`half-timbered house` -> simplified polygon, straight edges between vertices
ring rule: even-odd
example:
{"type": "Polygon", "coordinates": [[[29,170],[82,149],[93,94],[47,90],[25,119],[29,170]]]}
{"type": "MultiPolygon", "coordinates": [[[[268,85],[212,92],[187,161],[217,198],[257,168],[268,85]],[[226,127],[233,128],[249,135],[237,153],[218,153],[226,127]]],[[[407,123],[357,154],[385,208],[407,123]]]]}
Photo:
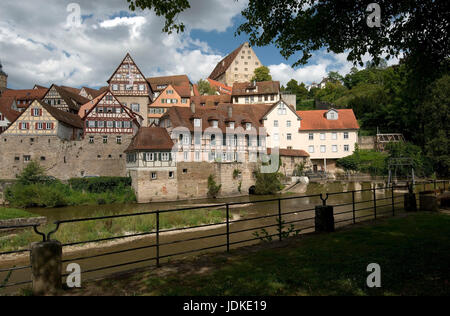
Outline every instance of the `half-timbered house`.
{"type": "Polygon", "coordinates": [[[54,84],[48,89],[48,90],[42,100],[45,103],[60,110],[75,114],[78,114],[79,110],[81,106],[90,100],[80,95],[73,90],[67,88],[60,87],[54,84]]]}
{"type": "MultiPolygon", "coordinates": [[[[110,91],[112,91],[119,101],[124,105],[128,107],[134,112],[139,113],[143,118],[147,118],[148,114],[148,108],[151,101],[151,97],[153,94],[151,87],[142,73],[128,52],[123,60],[114,72],[107,82],[108,82],[110,91]]],[[[142,125],[146,126],[148,122],[145,120],[142,125]]]]}

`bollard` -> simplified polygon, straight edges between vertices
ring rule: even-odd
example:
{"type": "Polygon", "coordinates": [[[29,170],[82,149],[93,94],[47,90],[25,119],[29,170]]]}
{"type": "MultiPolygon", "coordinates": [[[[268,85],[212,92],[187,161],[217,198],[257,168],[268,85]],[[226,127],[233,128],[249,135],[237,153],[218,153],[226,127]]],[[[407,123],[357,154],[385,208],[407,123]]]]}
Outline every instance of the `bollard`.
{"type": "Polygon", "coordinates": [[[322,206],[316,206],[315,209],[315,231],[318,232],[334,232],[335,230],[335,226],[333,210],[333,206],[324,206],[320,205],[322,206]]]}
{"type": "Polygon", "coordinates": [[[426,191],[424,192],[420,192],[419,197],[420,209],[421,211],[436,212],[438,211],[438,208],[437,197],[435,196],[433,191],[426,191]]]}
{"type": "Polygon", "coordinates": [[[408,193],[404,194],[404,208],[406,212],[417,212],[417,207],[416,194],[414,193],[408,193]]]}
{"type": "Polygon", "coordinates": [[[30,257],[32,274],[32,285],[33,295],[55,295],[62,287],[62,277],[61,273],[62,269],[62,246],[60,242],[56,241],[48,241],[44,242],[31,243],[31,253],[30,257]]]}

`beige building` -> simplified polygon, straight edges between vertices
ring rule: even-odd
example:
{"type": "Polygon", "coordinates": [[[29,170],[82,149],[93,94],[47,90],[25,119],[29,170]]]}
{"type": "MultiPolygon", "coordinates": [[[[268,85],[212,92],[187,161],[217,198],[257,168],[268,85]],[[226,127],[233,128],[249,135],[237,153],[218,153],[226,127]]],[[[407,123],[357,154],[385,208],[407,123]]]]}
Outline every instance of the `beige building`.
{"type": "Polygon", "coordinates": [[[1,61],[0,64],[0,96],[1,96],[3,92],[7,89],[7,81],[8,75],[3,71],[1,61]]]}
{"type": "Polygon", "coordinates": [[[208,78],[211,79],[231,87],[235,82],[249,82],[253,77],[255,69],[263,66],[253,50],[249,45],[250,44],[246,42],[235,50],[219,62],[208,78]]]}
{"type": "Polygon", "coordinates": [[[115,95],[120,102],[145,119],[143,122],[144,127],[148,125],[148,121],[147,119],[149,110],[149,106],[152,100],[151,97],[153,94],[152,88],[134,61],[128,53],[114,72],[108,81],[110,91],[115,95]]]}
{"type": "Polygon", "coordinates": [[[232,91],[232,100],[233,104],[273,104],[280,101],[280,81],[266,81],[264,82],[252,82],[234,83],[232,91]]]}
{"type": "Polygon", "coordinates": [[[298,143],[309,153],[314,171],[334,172],[336,168],[336,160],[350,155],[355,151],[355,146],[358,142],[358,136],[359,126],[352,109],[331,109],[329,110],[301,111],[296,112],[301,117],[302,121],[299,131],[298,143]]]}

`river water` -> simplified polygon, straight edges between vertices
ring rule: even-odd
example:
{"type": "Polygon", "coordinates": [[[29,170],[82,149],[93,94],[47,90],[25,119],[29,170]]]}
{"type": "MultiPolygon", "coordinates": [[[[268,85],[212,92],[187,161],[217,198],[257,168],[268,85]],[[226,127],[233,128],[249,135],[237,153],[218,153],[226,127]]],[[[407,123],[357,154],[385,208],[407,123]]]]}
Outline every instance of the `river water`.
{"type": "MultiPolygon", "coordinates": [[[[157,210],[164,210],[213,204],[243,202],[243,205],[234,206],[229,210],[235,220],[278,214],[278,201],[254,203],[258,201],[282,197],[292,198],[281,202],[282,213],[292,213],[283,216],[283,220],[287,223],[295,221],[294,225],[295,229],[302,229],[302,233],[314,231],[314,206],[323,204],[319,197],[301,197],[323,193],[348,192],[340,195],[331,195],[327,201],[327,205],[338,205],[352,203],[352,190],[361,190],[382,187],[385,183],[363,182],[335,182],[331,183],[312,183],[308,185],[299,184],[291,189],[286,195],[268,196],[250,196],[222,199],[208,199],[145,204],[85,206],[68,207],[56,209],[35,209],[29,210],[38,215],[47,216],[49,223],[58,220],[63,220],[97,216],[96,214],[111,215],[146,212],[157,210]]],[[[144,238],[134,239],[122,239],[119,243],[111,244],[107,247],[93,246],[84,249],[64,248],[63,260],[67,260],[63,267],[63,274],[67,263],[78,263],[83,271],[118,265],[129,262],[144,261],[139,263],[97,271],[82,274],[82,279],[98,278],[116,272],[147,266],[155,266],[155,260],[142,261],[156,256],[156,251],[154,247],[129,252],[121,252],[127,249],[134,248],[147,247],[155,244],[155,236],[151,235],[144,238]],[[94,255],[99,257],[84,260],[73,260],[80,258],[94,255]],[[114,255],[100,256],[110,252],[120,252],[114,255]]],[[[178,243],[160,247],[160,256],[166,257],[160,263],[175,259],[181,259],[192,254],[172,256],[172,254],[222,245],[219,247],[194,253],[194,254],[216,251],[222,252],[226,250],[226,235],[178,243]]],[[[236,244],[235,243],[255,238],[254,233],[251,229],[275,224],[277,216],[255,220],[234,222],[230,226],[230,237],[231,249],[261,242],[257,240],[236,244]]],[[[160,237],[160,243],[164,244],[176,241],[193,239],[226,233],[226,225],[219,225],[206,229],[188,230],[175,233],[163,233],[160,237]]],[[[373,191],[355,192],[355,199],[358,209],[365,209],[357,212],[357,216],[366,216],[365,220],[373,217],[373,191]]],[[[391,195],[391,190],[376,190],[376,199],[385,199],[377,203],[377,212],[380,217],[384,211],[385,216],[392,214],[391,195]]],[[[336,226],[352,223],[352,205],[335,206],[335,216],[336,226]]],[[[0,259],[0,269],[16,266],[24,266],[29,265],[28,255],[10,260],[0,259]]],[[[9,282],[12,283],[30,280],[30,269],[13,271],[9,282]]],[[[402,208],[403,200],[400,193],[396,193],[396,209],[402,208]]],[[[276,234],[276,227],[266,228],[269,234],[276,234]]],[[[7,274],[0,272],[0,283],[7,274]]],[[[7,288],[2,291],[18,290],[16,288],[7,288]]],[[[63,224],[59,230],[64,230],[64,225],[71,224],[63,224]]],[[[81,241],[75,237],[73,242],[81,241]]],[[[261,229],[256,230],[261,233],[261,229]]]]}

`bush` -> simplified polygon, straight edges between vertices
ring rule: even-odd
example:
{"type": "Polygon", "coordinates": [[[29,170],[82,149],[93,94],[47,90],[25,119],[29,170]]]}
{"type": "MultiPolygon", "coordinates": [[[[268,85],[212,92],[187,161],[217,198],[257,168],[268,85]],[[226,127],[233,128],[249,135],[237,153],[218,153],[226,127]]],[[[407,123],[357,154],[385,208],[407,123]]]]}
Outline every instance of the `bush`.
{"type": "Polygon", "coordinates": [[[261,173],[259,169],[253,173],[256,179],[255,188],[255,195],[270,195],[275,194],[279,191],[282,190],[283,186],[281,183],[281,178],[283,175],[279,173],[261,173]]]}
{"type": "Polygon", "coordinates": [[[73,178],[69,180],[69,184],[71,188],[77,191],[84,191],[92,193],[112,192],[117,190],[121,190],[127,187],[130,187],[132,182],[131,178],[125,177],[98,177],[94,178],[73,178]]]}
{"type": "Polygon", "coordinates": [[[217,185],[215,181],[214,175],[210,175],[208,178],[208,196],[214,198],[216,198],[220,190],[222,185],[217,185]]]}

